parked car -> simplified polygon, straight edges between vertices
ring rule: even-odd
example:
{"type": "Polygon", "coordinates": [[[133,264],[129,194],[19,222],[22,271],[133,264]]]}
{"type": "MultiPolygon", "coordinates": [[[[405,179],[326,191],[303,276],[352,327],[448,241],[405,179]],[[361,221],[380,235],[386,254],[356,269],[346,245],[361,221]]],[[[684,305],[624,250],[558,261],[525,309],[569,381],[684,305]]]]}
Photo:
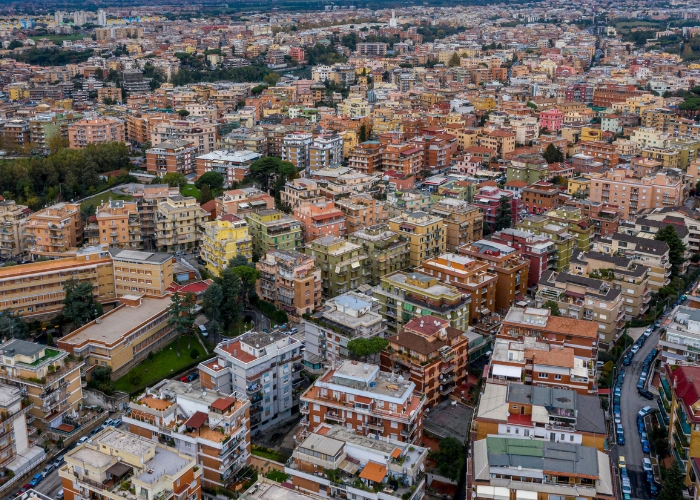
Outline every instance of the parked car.
{"type": "Polygon", "coordinates": [[[59,489],[56,495],[56,500],[63,500],[64,496],[64,491],[62,487],[61,489],[59,489]]]}
{"type": "Polygon", "coordinates": [[[88,440],[88,438],[89,437],[85,436],[81,438],[80,439],[77,444],[79,445],[84,443],[84,442],[88,440]]]}
{"type": "Polygon", "coordinates": [[[647,406],[638,411],[638,415],[643,417],[652,412],[652,408],[651,406],[647,406]]]}
{"type": "Polygon", "coordinates": [[[190,373],[187,377],[187,382],[191,382],[199,378],[199,374],[196,372],[192,372],[194,373],[190,373]]]}
{"type": "Polygon", "coordinates": [[[623,434],[618,434],[617,437],[617,444],[621,446],[623,446],[625,443],[625,439],[623,434]]]}
{"type": "Polygon", "coordinates": [[[635,354],[639,351],[640,347],[640,346],[636,344],[632,346],[631,351],[631,352],[635,354]]]}
{"type": "Polygon", "coordinates": [[[32,486],[28,483],[24,485],[17,493],[18,496],[24,493],[32,487],[32,486]]]}
{"type": "Polygon", "coordinates": [[[644,453],[650,453],[650,447],[649,442],[645,439],[646,440],[642,440],[642,449],[644,453]]]}
{"type": "Polygon", "coordinates": [[[654,396],[650,391],[646,390],[640,390],[639,393],[642,397],[648,400],[654,400],[655,397],[654,396]]]}
{"type": "Polygon", "coordinates": [[[652,464],[650,459],[646,457],[644,458],[643,459],[643,467],[644,471],[648,471],[648,472],[652,471],[652,464]]]}
{"type": "Polygon", "coordinates": [[[119,418],[114,420],[113,419],[113,423],[114,427],[118,428],[119,427],[122,425],[122,421],[121,418],[119,418]]]}
{"type": "Polygon", "coordinates": [[[628,366],[630,365],[633,357],[628,354],[623,360],[623,364],[624,366],[628,366]]]}
{"type": "Polygon", "coordinates": [[[42,473],[37,473],[28,484],[32,487],[34,487],[41,483],[42,480],[43,482],[44,476],[42,473]]]}
{"type": "Polygon", "coordinates": [[[41,474],[45,477],[49,475],[54,469],[55,468],[53,463],[49,463],[51,464],[47,464],[45,468],[41,471],[41,474]]]}
{"type": "Polygon", "coordinates": [[[631,495],[632,492],[630,484],[624,484],[623,482],[622,489],[623,494],[626,494],[631,495]]]}
{"type": "Polygon", "coordinates": [[[619,456],[618,461],[618,467],[621,469],[626,468],[626,464],[625,457],[623,456],[619,456]]]}
{"type": "Polygon", "coordinates": [[[185,375],[181,377],[180,376],[180,381],[183,382],[188,382],[188,377],[189,376],[185,375]]]}

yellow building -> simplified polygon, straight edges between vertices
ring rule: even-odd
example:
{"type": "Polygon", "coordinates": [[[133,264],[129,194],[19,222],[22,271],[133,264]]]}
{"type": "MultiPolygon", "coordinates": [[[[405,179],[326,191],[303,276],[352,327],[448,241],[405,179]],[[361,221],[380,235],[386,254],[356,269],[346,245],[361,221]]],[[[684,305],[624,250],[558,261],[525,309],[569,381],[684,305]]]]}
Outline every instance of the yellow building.
{"type": "Polygon", "coordinates": [[[172,254],[134,251],[110,247],[109,251],[112,258],[115,293],[116,297],[137,293],[153,295],[163,295],[173,282],[173,269],[175,260],[172,254]]]}
{"type": "Polygon", "coordinates": [[[569,195],[574,195],[578,193],[582,196],[587,196],[590,192],[590,184],[591,182],[589,178],[579,177],[575,177],[568,180],[568,186],[567,191],[569,195]]]}
{"type": "Polygon", "coordinates": [[[442,218],[418,211],[420,212],[404,212],[399,216],[389,220],[390,229],[406,238],[409,244],[409,264],[412,266],[419,266],[427,259],[438,256],[444,253],[446,249],[446,231],[443,226],[443,222],[442,218]]]}
{"type": "Polygon", "coordinates": [[[598,141],[602,140],[602,131],[600,128],[596,128],[587,126],[581,127],[580,141],[598,141]]]}
{"type": "Polygon", "coordinates": [[[162,251],[182,251],[197,247],[201,240],[201,228],[208,214],[199,204],[195,198],[178,195],[173,195],[158,203],[156,211],[156,247],[162,251]]]}
{"type": "MultiPolygon", "coordinates": [[[[72,357],[64,350],[16,339],[12,339],[0,345],[0,382],[20,387],[26,389],[27,399],[34,405],[30,412],[35,418],[32,425],[35,429],[41,429],[45,433],[42,438],[57,439],[56,433],[51,431],[63,423],[64,416],[78,410],[82,401],[82,389],[80,375],[80,370],[84,363],[72,357]]],[[[27,434],[33,434],[29,427],[27,434]]],[[[59,434],[59,437],[65,438],[65,434],[59,434]]]]}
{"type": "Polygon", "coordinates": [[[227,267],[230,260],[239,255],[243,255],[250,261],[252,257],[252,239],[249,234],[247,222],[233,215],[225,215],[220,219],[204,223],[200,251],[200,256],[206,263],[207,270],[215,276],[219,276],[221,272],[227,267]]]}
{"type": "Polygon", "coordinates": [[[0,257],[7,259],[15,256],[23,251],[23,244],[21,230],[21,221],[27,217],[32,211],[26,206],[22,205],[18,205],[12,200],[4,200],[0,202],[0,257]]]}
{"type": "Polygon", "coordinates": [[[8,96],[10,100],[14,101],[22,99],[30,99],[30,93],[29,89],[25,83],[16,83],[8,85],[7,90],[8,96]]]}
{"type": "Polygon", "coordinates": [[[476,110],[483,111],[490,111],[495,109],[497,104],[496,100],[491,96],[478,96],[471,99],[470,101],[476,110]]]}
{"type": "Polygon", "coordinates": [[[360,97],[356,96],[349,97],[337,105],[338,114],[352,118],[358,118],[368,116],[370,113],[370,107],[368,102],[360,97]]]}

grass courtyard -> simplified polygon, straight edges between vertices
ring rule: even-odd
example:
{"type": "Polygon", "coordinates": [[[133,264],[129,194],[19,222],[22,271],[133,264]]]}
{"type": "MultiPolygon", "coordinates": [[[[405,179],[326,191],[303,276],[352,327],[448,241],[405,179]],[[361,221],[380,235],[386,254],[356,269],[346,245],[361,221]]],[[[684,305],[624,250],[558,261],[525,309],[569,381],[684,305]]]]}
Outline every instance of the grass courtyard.
{"type": "Polygon", "coordinates": [[[96,207],[101,205],[102,203],[110,200],[110,199],[114,201],[118,200],[129,201],[133,200],[133,196],[114,192],[110,190],[105,192],[100,193],[86,200],[81,203],[81,208],[88,206],[92,206],[96,207]]]}

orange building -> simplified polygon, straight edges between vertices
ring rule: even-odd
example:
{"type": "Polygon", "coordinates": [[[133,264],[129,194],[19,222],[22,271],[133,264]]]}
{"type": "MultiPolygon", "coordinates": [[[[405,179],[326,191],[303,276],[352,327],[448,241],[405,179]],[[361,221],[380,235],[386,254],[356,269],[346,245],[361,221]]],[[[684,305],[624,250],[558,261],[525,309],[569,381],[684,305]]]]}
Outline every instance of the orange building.
{"type": "Polygon", "coordinates": [[[334,202],[330,201],[319,201],[321,202],[303,204],[294,211],[294,217],[301,221],[304,240],[307,243],[324,236],[342,237],[347,233],[346,222],[346,215],[336,207],[334,202]]]}
{"type": "Polygon", "coordinates": [[[83,224],[80,213],[80,203],[59,203],[34,213],[27,218],[24,228],[25,245],[33,256],[60,256],[70,251],[74,252],[83,241],[83,224]]]}
{"type": "Polygon", "coordinates": [[[175,172],[187,175],[195,172],[195,156],[198,150],[191,141],[174,139],[173,140],[165,141],[154,147],[146,150],[146,168],[148,172],[153,173],[161,177],[168,173],[175,172]]]}
{"type": "Polygon", "coordinates": [[[616,146],[603,141],[584,141],[580,143],[580,152],[585,155],[594,157],[598,161],[602,162],[607,167],[615,167],[619,162],[619,157],[616,146]]]}
{"type": "Polygon", "coordinates": [[[377,200],[368,193],[362,193],[358,194],[351,194],[349,197],[340,199],[335,202],[336,207],[346,215],[346,233],[348,234],[378,224],[386,222],[387,218],[387,214],[383,202],[377,200]]]}
{"type": "Polygon", "coordinates": [[[101,117],[75,121],[68,126],[68,131],[69,147],[72,149],[80,149],[84,148],[89,144],[94,144],[110,142],[125,142],[126,138],[124,121],[116,118],[108,117],[101,117]]]}
{"type": "Polygon", "coordinates": [[[382,169],[383,147],[378,141],[367,141],[357,145],[351,153],[348,162],[348,166],[366,174],[371,174],[382,169]]]}

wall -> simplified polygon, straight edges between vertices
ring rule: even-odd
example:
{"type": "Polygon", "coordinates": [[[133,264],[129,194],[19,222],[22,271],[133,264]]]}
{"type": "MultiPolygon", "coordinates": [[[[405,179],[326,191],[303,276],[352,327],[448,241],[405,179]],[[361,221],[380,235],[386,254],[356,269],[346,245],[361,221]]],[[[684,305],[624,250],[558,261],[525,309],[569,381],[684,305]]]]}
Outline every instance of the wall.
{"type": "Polygon", "coordinates": [[[122,411],[129,400],[129,394],[121,391],[117,391],[112,395],[107,395],[98,390],[85,387],[83,390],[84,403],[88,405],[94,405],[99,406],[113,412],[122,411]]]}

